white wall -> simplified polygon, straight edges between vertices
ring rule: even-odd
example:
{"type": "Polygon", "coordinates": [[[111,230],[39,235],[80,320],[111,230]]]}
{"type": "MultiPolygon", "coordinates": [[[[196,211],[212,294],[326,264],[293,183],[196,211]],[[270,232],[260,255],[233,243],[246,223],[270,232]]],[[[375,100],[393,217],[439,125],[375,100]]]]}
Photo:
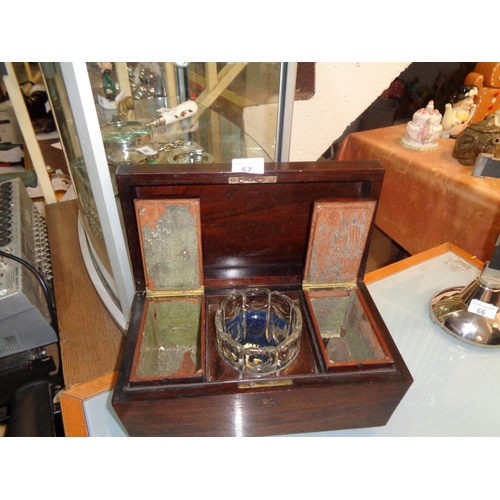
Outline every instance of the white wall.
{"type": "MultiPolygon", "coordinates": [[[[316,64],[315,94],[310,100],[295,101],[293,115],[290,161],[316,161],[344,131],[390,84],[411,63],[407,62],[378,63],[322,62],[316,64]]],[[[252,137],[272,156],[274,155],[275,118],[277,111],[277,104],[267,104],[246,108],[244,112],[245,130],[252,137]]]]}

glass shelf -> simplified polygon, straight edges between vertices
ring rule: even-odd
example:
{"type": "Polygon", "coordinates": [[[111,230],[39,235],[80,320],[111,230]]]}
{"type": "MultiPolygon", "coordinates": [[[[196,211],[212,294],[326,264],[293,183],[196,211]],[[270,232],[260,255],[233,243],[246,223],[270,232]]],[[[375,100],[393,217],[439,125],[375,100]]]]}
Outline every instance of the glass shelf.
{"type": "MultiPolygon", "coordinates": [[[[211,109],[198,104],[198,112],[193,116],[162,127],[152,127],[150,144],[154,147],[158,143],[170,143],[175,141],[194,142],[206,152],[212,155],[215,163],[229,163],[235,158],[251,158],[262,157],[266,161],[272,161],[272,159],[259,144],[239,127],[221,114],[211,109]]],[[[172,108],[178,98],[154,98],[156,99],[134,100],[134,110],[127,113],[129,120],[148,124],[159,115],[157,110],[164,108],[172,108]]],[[[101,128],[110,123],[123,121],[123,115],[116,110],[106,110],[97,105],[96,110],[101,128]]],[[[150,162],[151,163],[168,163],[166,155],[150,162]]]]}
{"type": "MultiPolygon", "coordinates": [[[[116,323],[125,331],[128,327],[128,319],[135,290],[114,176],[117,166],[126,163],[168,163],[177,162],[165,145],[179,140],[182,145],[195,144],[212,163],[229,163],[236,158],[263,158],[267,162],[274,160],[252,137],[245,132],[243,116],[224,108],[224,92],[240,91],[241,83],[249,76],[244,72],[257,73],[281,66],[285,67],[296,63],[192,63],[205,66],[204,84],[196,91],[189,90],[187,98],[156,96],[138,99],[132,97],[134,88],[130,76],[129,65],[137,63],[47,63],[40,65],[80,208],[79,221],[80,246],[87,269],[96,289],[116,323]],[[159,153],[155,155],[137,156],[136,147],[128,148],[125,157],[111,157],[103,142],[102,128],[111,123],[132,121],[147,124],[159,116],[158,110],[162,108],[175,108],[187,99],[196,101],[197,111],[193,115],[165,126],[151,128],[151,134],[144,143],[159,153]],[[121,93],[109,100],[104,97],[115,81],[121,93]],[[102,65],[113,68],[109,74],[101,74],[102,65]]],[[[161,68],[164,92],[170,96],[169,89],[179,90],[179,73],[176,86],[169,76],[176,63],[158,63],[161,68]]],[[[272,78],[272,84],[263,89],[268,94],[283,95],[282,82],[272,78]]],[[[276,126],[275,145],[283,144],[283,137],[289,138],[289,128],[276,126]]],[[[282,106],[281,115],[270,118],[262,127],[268,128],[284,121],[278,116],[286,116],[286,111],[282,106]]]]}

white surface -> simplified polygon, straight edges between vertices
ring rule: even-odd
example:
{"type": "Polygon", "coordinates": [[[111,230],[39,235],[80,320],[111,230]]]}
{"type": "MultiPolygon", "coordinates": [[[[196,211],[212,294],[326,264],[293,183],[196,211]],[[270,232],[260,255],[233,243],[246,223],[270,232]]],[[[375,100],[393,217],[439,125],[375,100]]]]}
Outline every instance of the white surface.
{"type": "Polygon", "coordinates": [[[117,298],[118,296],[115,282],[108,272],[106,268],[100,260],[98,254],[92,246],[92,244],[86,235],[81,213],[78,214],[78,225],[77,227],[81,253],[89,276],[99,296],[107,310],[120,328],[125,332],[128,327],[128,320],[113,299],[111,293],[107,288],[108,287],[117,298]],[[102,277],[98,273],[96,266],[98,267],[102,277]]]}
{"type": "Polygon", "coordinates": [[[307,434],[311,436],[443,436],[500,436],[500,349],[476,347],[459,341],[431,321],[429,313],[429,302],[434,294],[449,287],[468,285],[478,274],[478,270],[454,254],[450,252],[367,286],[414,379],[413,383],[386,426],[375,428],[307,434]]]}
{"type": "MultiPolygon", "coordinates": [[[[315,72],[315,93],[309,100],[295,100],[293,110],[292,133],[290,149],[290,161],[316,161],[359,115],[371,105],[401,72],[409,66],[410,62],[317,62],[315,72]]],[[[273,157],[276,126],[277,102],[255,106],[245,107],[243,116],[246,132],[273,157]]]]}
{"type": "Polygon", "coordinates": [[[24,154],[22,148],[18,146],[14,147],[10,148],[12,149],[5,150],[1,150],[0,153],[0,161],[3,162],[19,162],[24,156],[24,154]]]}
{"type": "MultiPolygon", "coordinates": [[[[468,285],[478,274],[478,270],[452,252],[446,253],[369,285],[370,292],[414,379],[413,383],[386,426],[373,428],[301,434],[300,436],[454,436],[500,436],[500,349],[476,347],[459,341],[431,321],[429,313],[429,303],[434,294],[448,287],[468,285]]],[[[92,426],[90,435],[124,435],[124,430],[116,425],[114,412],[108,403],[105,410],[102,401],[96,401],[96,406],[86,405],[86,410],[97,414],[87,416],[92,426]]]]}
{"type": "Polygon", "coordinates": [[[41,134],[37,134],[36,136],[37,140],[51,140],[59,138],[59,135],[57,130],[54,131],[49,133],[41,134]]]}
{"type": "Polygon", "coordinates": [[[111,404],[113,391],[109,390],[95,396],[84,401],[84,409],[89,436],[96,437],[127,437],[127,434],[111,404]]]}

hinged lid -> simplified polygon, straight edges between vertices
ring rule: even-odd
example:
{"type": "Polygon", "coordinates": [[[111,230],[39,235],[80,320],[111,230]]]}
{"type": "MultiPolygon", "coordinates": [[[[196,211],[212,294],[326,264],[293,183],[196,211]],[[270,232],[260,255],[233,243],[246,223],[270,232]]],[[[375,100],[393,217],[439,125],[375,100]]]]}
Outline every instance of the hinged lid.
{"type": "MultiPolygon", "coordinates": [[[[161,289],[173,288],[172,277],[181,278],[167,270],[168,263],[157,261],[153,276],[146,277],[153,272],[150,263],[145,276],[142,260],[141,243],[138,236],[134,204],[141,200],[157,200],[163,208],[166,201],[185,200],[199,200],[200,240],[203,244],[201,282],[206,287],[230,287],[280,284],[301,285],[303,281],[314,203],[320,200],[336,201],[340,204],[370,201],[372,211],[379,197],[384,173],[383,167],[376,161],[324,162],[311,163],[266,163],[264,175],[237,173],[238,183],[234,183],[235,173],[231,172],[231,165],[211,164],[189,165],[123,165],[118,168],[116,177],[137,290],[143,290],[154,282],[154,289],[160,289],[158,274],[168,274],[170,281],[161,284],[161,289]]],[[[349,248],[359,242],[356,264],[349,265],[347,270],[328,277],[329,281],[337,276],[340,281],[350,281],[363,276],[367,255],[366,244],[352,232],[343,235],[340,231],[342,224],[339,219],[336,239],[329,240],[342,257],[345,235],[349,240],[349,248]]],[[[174,266],[185,268],[186,264],[180,258],[174,266]]],[[[319,283],[324,277],[313,275],[312,280],[319,283]]],[[[347,220],[354,220],[351,214],[347,220]]],[[[176,285],[182,288],[178,279],[176,285]]]]}
{"type": "Polygon", "coordinates": [[[146,279],[146,292],[150,295],[162,296],[171,295],[190,295],[203,293],[203,276],[200,223],[200,208],[198,199],[158,200],[134,200],[138,229],[143,257],[144,272],[146,279]]]}
{"type": "Polygon", "coordinates": [[[315,202],[311,226],[311,231],[305,268],[303,288],[351,288],[355,285],[359,272],[376,205],[376,201],[336,201],[325,200],[315,202]]]}

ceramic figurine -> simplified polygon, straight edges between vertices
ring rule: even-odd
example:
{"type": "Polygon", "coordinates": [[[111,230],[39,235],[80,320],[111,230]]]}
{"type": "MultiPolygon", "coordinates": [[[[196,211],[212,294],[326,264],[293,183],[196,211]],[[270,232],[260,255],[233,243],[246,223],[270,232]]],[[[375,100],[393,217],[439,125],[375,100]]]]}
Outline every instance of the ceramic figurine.
{"type": "Polygon", "coordinates": [[[456,138],[470,123],[474,115],[476,108],[474,101],[474,97],[478,92],[478,88],[474,85],[461,87],[458,91],[454,93],[450,99],[450,103],[446,104],[444,114],[441,122],[442,128],[441,137],[446,138],[456,138]]]}
{"type": "Polygon", "coordinates": [[[475,165],[476,160],[479,154],[491,154],[496,158],[500,158],[500,127],[495,124],[495,114],[489,114],[486,119],[480,122],[472,124],[463,131],[457,139],[455,145],[452,155],[462,164],[467,166],[471,166],[475,165]]]}
{"type": "Polygon", "coordinates": [[[493,114],[500,110],[500,62],[478,62],[475,66],[474,71],[468,74],[464,81],[464,85],[469,86],[474,85],[478,87],[478,93],[474,98],[474,102],[477,106],[474,116],[471,123],[479,122],[485,119],[489,114],[493,114]]]}
{"type": "Polygon", "coordinates": [[[402,145],[411,149],[422,150],[432,150],[437,149],[439,145],[438,141],[442,130],[441,121],[442,117],[438,110],[434,108],[434,103],[431,99],[426,107],[421,109],[414,113],[412,121],[407,124],[405,132],[401,142],[402,145]]]}
{"type": "Polygon", "coordinates": [[[102,83],[104,95],[108,100],[113,101],[116,97],[119,91],[119,85],[111,78],[111,72],[114,65],[110,62],[98,62],[97,64],[101,71],[102,77],[102,83]]]}

